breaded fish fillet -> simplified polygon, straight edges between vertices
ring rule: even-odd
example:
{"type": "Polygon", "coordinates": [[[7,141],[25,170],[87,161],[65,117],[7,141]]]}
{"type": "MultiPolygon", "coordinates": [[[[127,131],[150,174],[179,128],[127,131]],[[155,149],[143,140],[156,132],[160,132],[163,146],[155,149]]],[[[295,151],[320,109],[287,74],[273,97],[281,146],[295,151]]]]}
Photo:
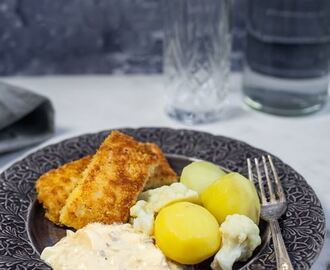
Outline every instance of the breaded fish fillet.
{"type": "Polygon", "coordinates": [[[150,189],[157,188],[164,185],[169,185],[177,181],[178,178],[176,173],[174,171],[170,166],[167,160],[162,151],[156,144],[152,143],[147,143],[148,147],[156,154],[159,161],[159,165],[157,166],[155,172],[150,176],[144,189],[145,190],[150,189]]]}
{"type": "MultiPolygon", "coordinates": [[[[54,169],[46,173],[39,178],[36,183],[37,197],[39,202],[42,203],[46,212],[45,217],[57,225],[61,225],[59,219],[61,210],[65,204],[67,198],[82,177],[82,172],[85,170],[92,159],[92,156],[87,156],[78,160],[70,162],[56,169],[54,169]]],[[[169,185],[177,181],[177,175],[170,166],[160,148],[155,144],[151,143],[147,143],[147,145],[157,156],[159,163],[154,172],[149,178],[143,190],[157,188],[164,185],[169,185]]]]}
{"type": "Polygon", "coordinates": [[[68,197],[65,204],[60,213],[60,222],[66,226],[78,229],[92,222],[99,222],[109,224],[116,222],[126,222],[129,216],[129,209],[136,201],[138,195],[144,188],[149,178],[154,172],[159,163],[157,156],[146,144],[140,143],[133,138],[117,131],[113,131],[105,140],[100,147],[83,173],[82,178],[68,197]]]}
{"type": "Polygon", "coordinates": [[[37,198],[40,203],[42,203],[44,208],[46,212],[45,215],[48,219],[56,224],[60,225],[59,220],[60,211],[65,204],[67,198],[81,178],[81,174],[86,168],[90,162],[92,157],[91,156],[87,156],[78,160],[70,162],[56,169],[51,170],[46,173],[39,178],[36,183],[37,198]]]}

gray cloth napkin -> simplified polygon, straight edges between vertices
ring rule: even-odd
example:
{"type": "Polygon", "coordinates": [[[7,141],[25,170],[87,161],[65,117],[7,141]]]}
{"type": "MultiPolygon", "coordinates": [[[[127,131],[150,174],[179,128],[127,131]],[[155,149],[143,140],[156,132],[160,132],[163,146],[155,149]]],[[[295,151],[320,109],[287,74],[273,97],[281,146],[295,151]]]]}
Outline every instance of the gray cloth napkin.
{"type": "Polygon", "coordinates": [[[43,96],[39,95],[27,90],[0,82],[0,154],[16,150],[39,143],[49,138],[54,133],[54,110],[50,100],[43,96]]]}

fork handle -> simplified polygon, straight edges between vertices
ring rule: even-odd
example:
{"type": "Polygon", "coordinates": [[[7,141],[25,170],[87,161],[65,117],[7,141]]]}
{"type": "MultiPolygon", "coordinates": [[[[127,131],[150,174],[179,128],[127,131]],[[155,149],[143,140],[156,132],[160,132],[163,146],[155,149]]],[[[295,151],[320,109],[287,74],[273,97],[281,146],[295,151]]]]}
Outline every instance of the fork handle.
{"type": "Polygon", "coordinates": [[[271,220],[269,222],[271,230],[274,247],[276,256],[277,266],[277,270],[294,270],[284,242],[281,232],[279,224],[277,220],[271,220]]]}

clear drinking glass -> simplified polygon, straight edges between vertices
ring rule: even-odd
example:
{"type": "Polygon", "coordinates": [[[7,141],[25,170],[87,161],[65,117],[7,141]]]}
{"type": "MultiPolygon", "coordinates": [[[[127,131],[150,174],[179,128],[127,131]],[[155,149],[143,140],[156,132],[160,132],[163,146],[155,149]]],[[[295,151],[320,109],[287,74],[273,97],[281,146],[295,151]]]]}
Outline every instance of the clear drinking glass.
{"type": "Polygon", "coordinates": [[[330,0],[247,0],[247,27],[245,53],[245,68],[243,74],[243,87],[244,101],[254,109],[274,114],[286,116],[297,116],[312,113],[321,109],[328,99],[330,64],[330,0]]]}
{"type": "Polygon", "coordinates": [[[219,118],[228,90],[228,76],[230,68],[230,42],[229,19],[230,4],[229,0],[163,0],[164,30],[165,35],[164,40],[164,71],[166,79],[166,89],[165,93],[166,99],[166,111],[171,117],[190,124],[210,122],[219,118]]]}

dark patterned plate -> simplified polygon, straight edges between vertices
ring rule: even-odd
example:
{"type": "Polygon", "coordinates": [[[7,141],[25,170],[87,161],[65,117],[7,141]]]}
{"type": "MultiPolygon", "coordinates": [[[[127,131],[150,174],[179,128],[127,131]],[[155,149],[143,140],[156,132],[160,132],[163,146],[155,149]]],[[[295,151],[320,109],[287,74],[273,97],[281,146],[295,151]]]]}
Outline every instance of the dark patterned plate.
{"type": "MultiPolygon", "coordinates": [[[[30,155],[3,172],[0,177],[0,269],[51,269],[39,259],[39,253],[45,246],[53,244],[64,234],[64,230],[55,226],[44,219],[42,207],[35,202],[34,183],[40,175],[69,161],[80,158],[85,155],[94,153],[109,131],[105,131],[95,134],[88,134],[73,138],[44,148],[30,155]]],[[[325,218],[319,201],[313,190],[298,173],[274,156],[274,161],[285,189],[288,201],[288,210],[285,215],[280,221],[284,239],[295,269],[309,269],[321,250],[325,233],[325,218]]],[[[142,128],[140,129],[123,129],[122,131],[135,137],[140,140],[155,142],[167,153],[172,166],[179,172],[185,164],[189,161],[189,157],[212,161],[229,170],[239,172],[246,175],[246,158],[260,157],[265,152],[242,142],[228,138],[195,131],[160,128],[142,128]]],[[[235,265],[235,269],[276,269],[275,258],[272,244],[269,240],[269,230],[265,224],[261,222],[260,226],[263,243],[248,263],[235,265]]],[[[194,269],[208,269],[208,262],[194,269]]]]}

